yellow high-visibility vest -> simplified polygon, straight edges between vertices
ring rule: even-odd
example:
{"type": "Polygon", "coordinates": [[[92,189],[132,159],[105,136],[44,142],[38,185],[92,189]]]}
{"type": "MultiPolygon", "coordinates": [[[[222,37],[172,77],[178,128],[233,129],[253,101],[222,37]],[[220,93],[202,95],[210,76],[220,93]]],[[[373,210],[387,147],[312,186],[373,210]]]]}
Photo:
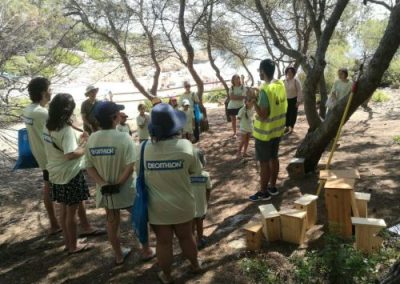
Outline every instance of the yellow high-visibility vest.
{"type": "Polygon", "coordinates": [[[283,81],[279,80],[275,80],[269,84],[264,83],[261,88],[265,92],[260,92],[260,95],[267,95],[268,100],[269,104],[269,113],[268,118],[263,120],[258,116],[256,116],[254,123],[253,137],[259,140],[264,141],[268,141],[274,138],[280,137],[283,135],[285,126],[286,119],[287,103],[286,92],[283,81]]]}

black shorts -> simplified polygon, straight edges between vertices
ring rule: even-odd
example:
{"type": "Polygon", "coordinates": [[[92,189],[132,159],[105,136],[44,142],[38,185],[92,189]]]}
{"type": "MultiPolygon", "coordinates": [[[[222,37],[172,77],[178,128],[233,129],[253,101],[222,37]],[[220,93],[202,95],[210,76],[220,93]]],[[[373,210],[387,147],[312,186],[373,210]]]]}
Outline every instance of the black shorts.
{"type": "Polygon", "coordinates": [[[240,106],[240,108],[232,109],[227,109],[227,112],[229,116],[237,116],[239,111],[241,108],[240,106]]]}
{"type": "Polygon", "coordinates": [[[47,170],[43,170],[43,180],[47,182],[49,181],[49,172],[47,170]]]}
{"type": "Polygon", "coordinates": [[[267,141],[263,141],[256,139],[255,140],[256,160],[263,162],[272,160],[278,158],[278,154],[280,139],[280,137],[267,141]]]}

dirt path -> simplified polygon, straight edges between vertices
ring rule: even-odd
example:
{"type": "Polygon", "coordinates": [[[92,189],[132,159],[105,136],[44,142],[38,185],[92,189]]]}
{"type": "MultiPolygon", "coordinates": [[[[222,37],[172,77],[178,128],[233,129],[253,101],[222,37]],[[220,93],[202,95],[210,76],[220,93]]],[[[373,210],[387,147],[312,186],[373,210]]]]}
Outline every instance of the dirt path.
{"type": "MultiPolygon", "coordinates": [[[[55,237],[46,237],[47,222],[43,204],[40,200],[40,174],[37,170],[10,172],[9,167],[3,163],[0,172],[1,181],[0,188],[0,283],[158,283],[155,275],[158,270],[156,259],[144,264],[140,261],[138,253],[132,254],[123,267],[114,267],[112,252],[105,235],[88,239],[96,245],[92,250],[78,255],[70,256],[63,252],[62,239],[60,235],[55,237]]],[[[243,235],[241,227],[252,219],[258,220],[258,205],[271,202],[251,203],[247,198],[258,188],[258,174],[255,159],[248,159],[242,162],[235,159],[237,141],[230,138],[231,133],[230,126],[225,121],[223,108],[209,109],[211,132],[203,134],[199,146],[205,150],[208,162],[207,170],[210,171],[214,186],[205,225],[205,234],[208,238],[208,244],[200,253],[205,269],[205,274],[195,276],[188,273],[188,264],[179,254],[179,248],[175,249],[174,275],[178,283],[249,283],[238,267],[238,261],[249,253],[245,251],[243,235]]],[[[332,168],[356,167],[360,171],[361,179],[356,185],[356,190],[371,193],[372,197],[369,206],[369,216],[383,218],[390,224],[400,217],[399,189],[400,145],[393,143],[393,137],[400,134],[398,123],[400,116],[400,101],[393,93],[391,101],[383,104],[371,104],[372,111],[368,113],[362,110],[357,111],[346,126],[340,143],[340,147],[334,157],[332,168]]],[[[294,200],[302,194],[309,193],[315,194],[318,182],[316,173],[301,180],[289,180],[285,169],[307,129],[304,115],[301,111],[295,132],[282,141],[280,152],[281,160],[281,172],[279,178],[281,194],[271,200],[277,209],[291,206],[294,200]]],[[[324,232],[325,214],[324,204],[322,200],[318,205],[318,224],[322,224],[309,236],[309,241],[300,248],[285,243],[263,244],[266,252],[278,252],[286,256],[318,244],[318,237],[324,232]]],[[[104,226],[105,218],[103,210],[95,209],[93,201],[87,203],[89,219],[97,226],[104,226]]],[[[129,229],[128,213],[123,215],[122,238],[124,243],[131,245],[137,250],[138,244],[129,229]]],[[[254,144],[252,140],[248,151],[254,155],[254,144]]]]}

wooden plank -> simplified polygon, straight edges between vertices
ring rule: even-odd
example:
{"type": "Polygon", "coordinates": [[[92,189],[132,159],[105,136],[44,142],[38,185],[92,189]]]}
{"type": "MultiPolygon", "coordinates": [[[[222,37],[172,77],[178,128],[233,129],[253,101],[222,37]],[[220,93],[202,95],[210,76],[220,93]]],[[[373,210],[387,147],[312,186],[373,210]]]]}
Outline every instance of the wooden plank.
{"type": "Polygon", "coordinates": [[[357,209],[358,209],[359,216],[357,217],[367,218],[368,216],[368,202],[370,199],[370,194],[368,193],[355,192],[354,194],[355,196],[357,209]]]}
{"type": "Polygon", "coordinates": [[[280,211],[281,217],[282,240],[292,243],[299,244],[303,244],[305,240],[305,236],[307,221],[306,212],[301,211],[297,210],[285,210],[284,212],[280,211]]]}
{"type": "Polygon", "coordinates": [[[355,179],[339,178],[340,179],[335,179],[327,180],[325,183],[324,188],[327,189],[354,189],[355,181],[355,179]]]}
{"type": "Polygon", "coordinates": [[[384,239],[378,236],[380,230],[386,227],[386,223],[383,219],[361,218],[353,217],[352,221],[355,226],[355,241],[356,241],[355,245],[356,249],[360,250],[367,253],[371,253],[375,252],[379,250],[384,239]]]}
{"type": "Polygon", "coordinates": [[[264,235],[266,239],[270,242],[278,240],[281,240],[281,232],[280,215],[279,213],[272,204],[267,204],[265,205],[260,205],[259,208],[260,212],[262,216],[262,220],[263,226],[262,230],[264,235]]]}
{"type": "Polygon", "coordinates": [[[299,210],[305,211],[307,214],[307,227],[305,228],[309,229],[316,224],[317,216],[317,203],[316,201],[318,197],[315,195],[306,194],[294,202],[295,204],[295,208],[299,210]]]}
{"type": "Polygon", "coordinates": [[[351,196],[352,190],[335,189],[329,188],[325,190],[325,202],[327,210],[328,219],[329,227],[330,231],[338,234],[345,238],[350,238],[352,235],[351,210],[351,196]]]}
{"type": "Polygon", "coordinates": [[[322,179],[337,179],[341,178],[350,179],[360,179],[360,175],[357,169],[351,168],[353,169],[334,170],[321,170],[320,173],[319,178],[322,179]]]}
{"type": "Polygon", "coordinates": [[[360,217],[358,209],[356,200],[355,195],[353,190],[351,190],[350,199],[351,197],[351,204],[352,212],[354,217],[360,217]]]}
{"type": "Polygon", "coordinates": [[[262,224],[252,223],[249,224],[243,227],[246,237],[246,245],[247,249],[252,250],[257,250],[261,248],[262,240],[262,224]]]}
{"type": "Polygon", "coordinates": [[[352,217],[351,219],[353,224],[356,225],[363,225],[374,226],[384,228],[386,227],[386,224],[384,219],[366,218],[352,217]]]}

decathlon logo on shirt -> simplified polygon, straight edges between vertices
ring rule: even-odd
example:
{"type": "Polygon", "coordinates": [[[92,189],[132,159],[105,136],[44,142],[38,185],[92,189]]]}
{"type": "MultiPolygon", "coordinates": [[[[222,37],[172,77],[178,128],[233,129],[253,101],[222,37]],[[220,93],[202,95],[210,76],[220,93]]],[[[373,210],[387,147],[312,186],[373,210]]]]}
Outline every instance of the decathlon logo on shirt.
{"type": "Polygon", "coordinates": [[[207,182],[207,177],[199,176],[192,176],[191,179],[191,183],[193,184],[197,184],[201,183],[202,184],[207,182]]]}
{"type": "Polygon", "coordinates": [[[89,148],[89,150],[92,156],[106,156],[115,155],[115,147],[96,147],[94,148],[89,148]]]}
{"type": "Polygon", "coordinates": [[[147,161],[146,164],[146,168],[149,170],[156,170],[154,171],[161,170],[178,170],[183,168],[183,165],[184,161],[182,160],[167,160],[165,161],[147,161]]]}

